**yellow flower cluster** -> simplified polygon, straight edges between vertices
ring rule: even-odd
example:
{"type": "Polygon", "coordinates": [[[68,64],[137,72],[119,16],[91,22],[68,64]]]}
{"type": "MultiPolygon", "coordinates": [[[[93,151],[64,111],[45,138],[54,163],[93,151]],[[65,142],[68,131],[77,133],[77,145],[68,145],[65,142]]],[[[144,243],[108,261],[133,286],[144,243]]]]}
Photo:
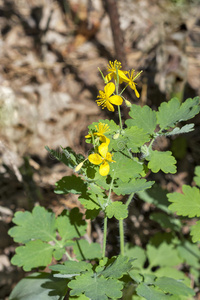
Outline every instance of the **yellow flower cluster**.
{"type": "MultiPolygon", "coordinates": [[[[108,146],[110,142],[110,139],[105,136],[104,134],[109,131],[109,127],[107,124],[103,123],[100,122],[99,124],[95,126],[96,130],[96,132],[86,135],[85,138],[91,138],[95,147],[98,151],[95,153],[88,155],[88,159],[91,163],[96,165],[100,165],[99,172],[101,176],[105,176],[109,174],[110,168],[109,163],[114,162],[115,162],[112,158],[113,155],[109,152],[108,151],[108,146]]],[[[80,170],[85,160],[79,164],[75,169],[76,172],[80,170]]]]}
{"type": "Polygon", "coordinates": [[[108,73],[105,77],[105,81],[110,82],[105,85],[107,86],[104,87],[104,91],[99,90],[99,95],[96,97],[98,98],[96,101],[99,107],[101,105],[103,110],[105,107],[110,111],[114,112],[114,108],[112,104],[116,105],[120,105],[124,102],[123,101],[122,97],[119,95],[111,95],[114,93],[115,89],[115,84],[109,81],[113,80],[114,78],[115,82],[119,79],[119,84],[123,83],[123,82],[127,84],[131,89],[133,89],[137,97],[139,98],[139,93],[136,88],[136,83],[134,82],[137,77],[142,73],[142,71],[138,72],[134,77],[135,70],[127,71],[125,71],[121,70],[121,63],[116,60],[113,62],[109,61],[108,67],[107,69],[108,73]]]}
{"type": "Polygon", "coordinates": [[[114,162],[116,161],[112,160],[112,155],[109,151],[108,153],[108,146],[110,142],[110,139],[109,139],[103,134],[109,131],[109,126],[106,124],[100,122],[99,124],[95,126],[97,132],[87,135],[84,137],[88,138],[92,137],[92,135],[97,138],[96,139],[95,144],[101,142],[101,143],[98,147],[98,153],[94,153],[89,155],[88,159],[91,163],[96,165],[100,165],[99,172],[101,176],[105,176],[109,174],[110,168],[109,163],[114,162]]]}

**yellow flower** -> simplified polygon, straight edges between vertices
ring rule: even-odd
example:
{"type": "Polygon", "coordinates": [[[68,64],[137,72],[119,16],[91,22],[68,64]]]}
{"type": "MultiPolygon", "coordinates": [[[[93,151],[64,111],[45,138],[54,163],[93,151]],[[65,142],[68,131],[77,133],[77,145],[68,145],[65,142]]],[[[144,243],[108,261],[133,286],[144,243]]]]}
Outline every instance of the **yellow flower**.
{"type": "Polygon", "coordinates": [[[103,143],[109,144],[110,143],[110,139],[109,139],[103,134],[109,131],[110,130],[108,125],[104,123],[101,123],[101,122],[97,125],[95,125],[95,127],[97,131],[97,132],[90,134],[86,135],[85,138],[91,138],[93,134],[93,136],[98,136],[100,141],[103,143]]]}
{"type": "Polygon", "coordinates": [[[102,109],[104,109],[106,106],[108,110],[113,112],[114,110],[114,108],[112,104],[117,105],[121,105],[123,101],[123,100],[120,96],[116,95],[111,96],[115,90],[115,86],[113,82],[109,83],[104,87],[104,93],[103,91],[99,91],[99,96],[96,97],[100,98],[96,100],[98,106],[102,105],[102,109]]]}
{"type": "Polygon", "coordinates": [[[112,160],[112,154],[108,152],[108,145],[104,143],[103,143],[99,146],[98,150],[100,154],[100,155],[97,153],[90,154],[88,158],[91,163],[96,165],[100,165],[99,172],[101,176],[105,176],[109,174],[110,168],[109,163],[114,162],[116,161],[112,160]]]}
{"type": "Polygon", "coordinates": [[[123,81],[127,83],[129,83],[127,84],[131,87],[130,88],[134,90],[137,98],[141,97],[140,96],[139,93],[136,88],[136,83],[134,83],[134,81],[142,72],[143,71],[138,72],[134,77],[134,74],[135,70],[132,69],[131,73],[129,70],[128,75],[128,79],[127,76],[125,80],[123,77],[123,81]]]}
{"type": "Polygon", "coordinates": [[[118,70],[119,81],[120,85],[126,77],[125,74],[127,74],[127,71],[123,71],[119,69],[121,69],[121,63],[116,60],[113,62],[109,61],[109,63],[107,67],[108,67],[107,70],[109,72],[105,77],[106,81],[109,82],[113,77],[116,81],[117,79],[116,70],[116,66],[118,70]]]}

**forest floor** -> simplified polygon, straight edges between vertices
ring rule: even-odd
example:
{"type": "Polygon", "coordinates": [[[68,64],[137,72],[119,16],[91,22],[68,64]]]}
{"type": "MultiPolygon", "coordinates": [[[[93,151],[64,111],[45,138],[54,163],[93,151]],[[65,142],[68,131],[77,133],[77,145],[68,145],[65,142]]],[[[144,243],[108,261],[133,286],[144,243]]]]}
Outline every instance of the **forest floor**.
{"type": "MultiPolygon", "coordinates": [[[[53,210],[57,215],[65,208],[69,209],[79,205],[76,197],[72,195],[54,195],[54,183],[70,171],[66,167],[47,154],[46,145],[59,151],[60,145],[64,147],[70,146],[77,152],[87,155],[88,149],[84,137],[87,133],[87,125],[102,118],[113,118],[113,114],[97,106],[95,100],[99,91],[104,85],[98,67],[105,73],[109,60],[114,61],[119,50],[113,40],[113,33],[111,29],[110,16],[101,0],[29,0],[0,0],[0,144],[0,299],[6,299],[17,282],[25,276],[23,270],[11,265],[10,260],[14,253],[16,245],[6,232],[13,226],[12,217],[17,210],[29,210],[38,203],[53,210]]],[[[119,18],[124,42],[121,46],[125,54],[122,58],[126,64],[123,69],[144,70],[137,82],[137,87],[141,96],[139,100],[132,94],[127,95],[130,102],[142,105],[146,104],[155,109],[163,102],[177,95],[181,100],[200,95],[200,1],[144,0],[117,0],[119,18]]],[[[193,119],[196,127],[195,131],[186,136],[183,144],[164,139],[159,141],[156,146],[160,149],[168,149],[173,146],[174,154],[178,160],[178,173],[174,175],[162,175],[156,178],[162,186],[170,191],[180,191],[183,183],[191,183],[195,166],[200,164],[200,115],[193,119]],[[182,152],[175,150],[183,145],[182,152]]],[[[136,218],[130,221],[140,234],[135,233],[134,239],[139,246],[145,245],[147,230],[154,232],[155,225],[148,220],[149,206],[141,202],[136,208],[136,218]],[[140,217],[142,205],[146,215],[145,219],[140,217]]],[[[119,241],[112,239],[110,243],[110,252],[114,253],[119,241]]],[[[128,110],[124,105],[123,110],[124,118],[128,117],[128,110]]],[[[118,230],[114,223],[113,230],[118,230]]],[[[127,228],[127,239],[130,234],[127,228]]]]}

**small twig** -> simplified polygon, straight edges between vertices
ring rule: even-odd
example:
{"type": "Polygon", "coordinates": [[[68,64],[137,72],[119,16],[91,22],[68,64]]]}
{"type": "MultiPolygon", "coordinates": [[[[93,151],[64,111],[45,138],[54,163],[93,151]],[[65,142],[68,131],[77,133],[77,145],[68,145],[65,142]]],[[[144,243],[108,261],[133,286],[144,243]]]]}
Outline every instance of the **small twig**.
{"type": "Polygon", "coordinates": [[[127,66],[126,56],[124,48],[124,40],[122,31],[120,27],[119,15],[118,12],[117,5],[117,1],[115,0],[104,0],[104,3],[105,9],[109,15],[112,33],[113,35],[113,39],[115,48],[116,58],[121,62],[123,67],[127,66]]]}

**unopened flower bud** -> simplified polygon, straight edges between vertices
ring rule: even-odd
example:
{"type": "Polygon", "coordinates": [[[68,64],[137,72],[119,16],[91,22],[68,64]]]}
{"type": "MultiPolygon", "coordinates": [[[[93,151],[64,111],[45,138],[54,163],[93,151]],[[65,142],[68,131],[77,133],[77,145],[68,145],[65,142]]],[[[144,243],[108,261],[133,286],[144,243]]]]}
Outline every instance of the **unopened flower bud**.
{"type": "Polygon", "coordinates": [[[126,106],[130,108],[132,105],[130,101],[126,100],[125,101],[126,106]]]}
{"type": "Polygon", "coordinates": [[[78,172],[82,167],[84,163],[84,161],[80,163],[76,166],[75,171],[76,172],[78,172]]]}
{"type": "Polygon", "coordinates": [[[118,132],[111,137],[115,140],[119,138],[120,134],[119,132],[118,132]]]}

